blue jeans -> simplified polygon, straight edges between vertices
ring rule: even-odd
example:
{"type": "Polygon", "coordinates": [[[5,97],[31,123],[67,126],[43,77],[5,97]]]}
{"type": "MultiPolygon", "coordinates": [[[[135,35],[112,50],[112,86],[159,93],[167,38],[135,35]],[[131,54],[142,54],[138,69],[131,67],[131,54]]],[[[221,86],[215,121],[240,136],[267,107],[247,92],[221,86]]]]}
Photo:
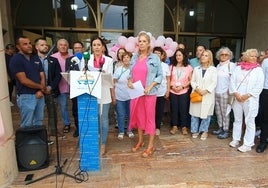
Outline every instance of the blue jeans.
{"type": "Polygon", "coordinates": [[[210,124],[211,116],[209,116],[205,119],[202,119],[198,117],[192,116],[191,117],[191,132],[193,133],[208,132],[208,129],[210,124]],[[200,122],[201,119],[201,124],[200,122]]]}
{"type": "Polygon", "coordinates": [[[124,101],[116,100],[116,108],[117,118],[119,133],[124,133],[125,121],[126,116],[128,118],[129,118],[130,108],[130,100],[124,101]]]}
{"type": "Polygon", "coordinates": [[[58,98],[58,104],[60,105],[60,109],[62,118],[64,125],[69,125],[71,124],[69,115],[68,110],[68,100],[67,102],[68,98],[67,100],[68,95],[67,93],[63,93],[59,95],[58,98]]]}
{"type": "Polygon", "coordinates": [[[35,94],[21,94],[17,96],[17,104],[20,110],[21,120],[21,127],[34,126],[39,126],[43,125],[44,109],[45,104],[44,97],[43,97],[39,99],[36,98],[35,94]]]}
{"type": "Polygon", "coordinates": [[[106,104],[99,105],[99,109],[102,110],[102,113],[100,110],[99,117],[100,115],[99,120],[99,121],[101,137],[101,144],[106,144],[109,128],[109,113],[110,103],[106,104]]]}

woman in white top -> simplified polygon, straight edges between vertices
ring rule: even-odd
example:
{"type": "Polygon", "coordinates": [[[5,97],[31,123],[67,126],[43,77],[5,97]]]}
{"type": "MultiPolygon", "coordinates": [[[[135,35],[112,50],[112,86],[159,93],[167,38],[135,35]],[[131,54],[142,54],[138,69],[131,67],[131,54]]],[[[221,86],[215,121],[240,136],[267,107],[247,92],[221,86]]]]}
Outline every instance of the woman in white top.
{"type": "Polygon", "coordinates": [[[243,62],[238,63],[231,77],[230,85],[229,89],[230,93],[234,95],[235,99],[232,106],[234,114],[233,132],[232,136],[233,140],[228,144],[232,147],[238,147],[242,134],[243,114],[245,118],[246,129],[243,140],[243,145],[237,148],[239,151],[244,152],[250,151],[252,146],[254,145],[255,133],[255,117],[257,116],[259,104],[259,96],[263,88],[264,79],[264,75],[262,69],[257,61],[258,53],[257,49],[248,49],[243,55],[243,62]]]}
{"type": "Polygon", "coordinates": [[[153,53],[157,54],[161,61],[161,65],[163,73],[163,78],[159,86],[157,93],[156,108],[156,114],[155,112],[156,119],[155,117],[156,123],[156,135],[160,135],[161,122],[164,114],[165,104],[166,101],[169,97],[170,79],[170,72],[168,64],[165,63],[166,61],[167,56],[165,51],[160,47],[154,47],[153,52],[153,53]]]}
{"type": "MultiPolygon", "coordinates": [[[[115,103],[114,89],[113,87],[112,78],[110,83],[108,83],[104,81],[102,81],[101,92],[101,99],[98,99],[99,109],[99,123],[101,135],[101,154],[102,156],[105,152],[105,147],[107,139],[108,132],[109,126],[109,110],[111,102],[115,103]]],[[[88,66],[94,67],[100,69],[102,75],[103,74],[111,74],[111,79],[112,77],[113,69],[113,59],[105,55],[104,54],[105,45],[106,45],[103,40],[99,37],[96,37],[91,40],[91,47],[92,53],[88,62],[88,66]]]]}
{"type": "Polygon", "coordinates": [[[122,140],[124,136],[125,121],[127,117],[127,125],[128,129],[127,133],[129,137],[129,138],[133,138],[134,136],[128,125],[129,121],[130,109],[130,95],[129,97],[127,82],[128,84],[128,77],[130,73],[130,67],[129,69],[130,62],[132,55],[132,53],[128,52],[124,52],[122,55],[122,65],[116,68],[113,77],[115,91],[116,103],[116,108],[118,127],[119,132],[118,136],[118,140],[122,140]]]}
{"type": "Polygon", "coordinates": [[[218,126],[219,126],[218,130],[213,131],[213,134],[218,136],[217,137],[220,139],[224,139],[229,137],[229,132],[230,116],[227,112],[228,100],[229,95],[229,91],[230,77],[236,65],[232,62],[229,60],[233,59],[233,54],[231,50],[227,47],[221,47],[216,53],[216,59],[219,60],[219,64],[217,66],[217,85],[215,91],[215,111],[217,118],[218,126]]]}

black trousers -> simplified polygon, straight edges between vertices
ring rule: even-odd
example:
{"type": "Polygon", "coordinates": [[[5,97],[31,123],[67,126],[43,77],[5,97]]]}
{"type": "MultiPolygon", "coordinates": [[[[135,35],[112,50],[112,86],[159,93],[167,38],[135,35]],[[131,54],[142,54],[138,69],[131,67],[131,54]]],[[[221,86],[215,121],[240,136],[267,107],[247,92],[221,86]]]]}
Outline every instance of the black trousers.
{"type": "Polygon", "coordinates": [[[160,96],[162,97],[157,97],[156,104],[156,110],[155,117],[156,125],[156,129],[160,129],[161,123],[164,113],[166,98],[165,100],[164,96],[160,96]]]}
{"type": "Polygon", "coordinates": [[[260,141],[263,142],[268,143],[268,89],[263,89],[263,90],[260,95],[260,102],[259,100],[260,105],[258,119],[259,117],[259,122],[261,130],[260,141]]]}
{"type": "Polygon", "coordinates": [[[53,94],[47,94],[49,95],[45,95],[45,102],[47,107],[48,123],[48,129],[49,135],[56,135],[57,118],[57,98],[55,98],[53,94]]]}
{"type": "Polygon", "coordinates": [[[171,126],[178,126],[190,128],[190,118],[189,109],[190,101],[189,92],[187,92],[187,93],[179,95],[178,95],[171,93],[170,94],[170,98],[171,116],[171,126]]]}
{"type": "Polygon", "coordinates": [[[77,97],[75,97],[71,99],[72,101],[72,114],[74,118],[76,129],[77,127],[77,132],[78,130],[78,108],[77,97]]]}

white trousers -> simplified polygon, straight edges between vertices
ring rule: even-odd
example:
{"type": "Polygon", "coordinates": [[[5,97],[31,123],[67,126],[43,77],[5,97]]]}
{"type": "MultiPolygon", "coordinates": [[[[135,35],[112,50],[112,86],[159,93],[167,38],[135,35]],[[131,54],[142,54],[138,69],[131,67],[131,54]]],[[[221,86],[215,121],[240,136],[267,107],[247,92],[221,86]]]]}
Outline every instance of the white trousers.
{"type": "Polygon", "coordinates": [[[250,101],[248,100],[243,103],[240,103],[235,100],[232,107],[233,107],[234,116],[233,131],[233,136],[232,134],[233,140],[241,141],[242,130],[243,118],[243,113],[245,117],[245,123],[246,125],[245,132],[243,140],[243,144],[247,146],[254,146],[255,132],[256,127],[255,124],[255,118],[258,112],[258,106],[257,108],[254,106],[250,105],[250,101]]]}

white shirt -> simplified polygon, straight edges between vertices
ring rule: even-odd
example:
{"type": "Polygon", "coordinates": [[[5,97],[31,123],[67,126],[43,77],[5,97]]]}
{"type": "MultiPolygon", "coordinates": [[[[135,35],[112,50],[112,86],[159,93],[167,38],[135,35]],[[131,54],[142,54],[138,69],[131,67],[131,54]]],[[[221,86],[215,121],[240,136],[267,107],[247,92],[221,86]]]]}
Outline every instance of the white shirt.
{"type": "Polygon", "coordinates": [[[227,60],[229,61],[223,62],[217,65],[217,83],[216,87],[215,92],[219,94],[227,92],[230,84],[230,78],[236,66],[236,64],[227,60]]]}
{"type": "Polygon", "coordinates": [[[167,81],[166,77],[169,76],[170,76],[170,72],[168,64],[167,64],[163,62],[161,62],[161,65],[163,73],[163,77],[162,82],[161,82],[157,91],[157,95],[158,97],[163,96],[164,96],[167,90],[167,81]]]}

